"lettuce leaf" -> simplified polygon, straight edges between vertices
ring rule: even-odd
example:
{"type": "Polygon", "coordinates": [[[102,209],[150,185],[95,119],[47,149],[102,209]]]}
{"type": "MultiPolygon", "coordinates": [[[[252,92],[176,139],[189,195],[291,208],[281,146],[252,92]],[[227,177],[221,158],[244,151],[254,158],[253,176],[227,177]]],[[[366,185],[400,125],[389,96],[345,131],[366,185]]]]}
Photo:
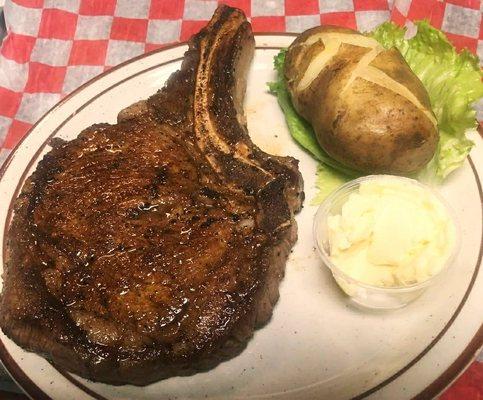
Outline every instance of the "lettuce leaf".
{"type": "MultiPolygon", "coordinates": [[[[439,145],[434,157],[418,176],[422,179],[440,182],[454,170],[462,165],[474,144],[466,137],[465,132],[476,127],[476,112],[471,106],[483,96],[482,72],[479,67],[477,57],[466,50],[458,53],[442,32],[432,27],[425,21],[415,22],[417,29],[416,36],[405,40],[406,30],[390,22],[383,23],[370,34],[386,48],[397,47],[413,71],[420,79],[428,92],[437,121],[440,135],[439,145]]],[[[346,181],[360,175],[357,171],[351,170],[331,158],[318,144],[310,124],[297,114],[293,106],[285,84],[283,70],[286,50],[282,50],[274,59],[274,65],[277,72],[277,81],[268,84],[271,92],[276,95],[280,106],[284,114],[292,138],[321,163],[317,170],[317,186],[320,192],[313,201],[321,202],[330,191],[346,181]]]]}
{"type": "Polygon", "coordinates": [[[316,177],[316,181],[315,185],[318,191],[316,195],[310,202],[311,205],[316,205],[321,203],[330,193],[338,188],[348,181],[354,178],[351,177],[330,167],[323,163],[319,163],[317,167],[316,177]]]}

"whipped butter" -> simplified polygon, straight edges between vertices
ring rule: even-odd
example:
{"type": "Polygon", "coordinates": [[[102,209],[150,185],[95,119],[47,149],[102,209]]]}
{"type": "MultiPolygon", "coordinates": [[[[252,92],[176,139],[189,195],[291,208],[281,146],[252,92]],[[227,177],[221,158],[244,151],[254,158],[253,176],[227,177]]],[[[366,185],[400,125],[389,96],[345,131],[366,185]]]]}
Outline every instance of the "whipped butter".
{"type": "Polygon", "coordinates": [[[454,223],[446,208],[432,192],[410,180],[387,176],[362,181],[357,191],[349,195],[339,214],[328,216],[328,236],[330,251],[330,261],[347,275],[366,284],[383,287],[396,287],[413,285],[424,281],[441,271],[451,254],[455,244],[455,228],[454,223]]]}

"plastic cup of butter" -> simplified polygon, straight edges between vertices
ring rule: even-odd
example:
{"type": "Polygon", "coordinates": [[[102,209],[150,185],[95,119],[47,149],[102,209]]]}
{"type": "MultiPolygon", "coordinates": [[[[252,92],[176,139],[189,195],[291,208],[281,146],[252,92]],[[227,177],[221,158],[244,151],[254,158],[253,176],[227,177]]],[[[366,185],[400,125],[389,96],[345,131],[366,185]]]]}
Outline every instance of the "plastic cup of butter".
{"type": "Polygon", "coordinates": [[[324,264],[330,269],[335,280],[342,290],[350,297],[352,301],[361,306],[374,309],[394,309],[403,307],[420,296],[426,289],[437,282],[447,270],[452,263],[460,247],[460,236],[459,227],[454,212],[441,195],[427,186],[413,179],[390,175],[370,175],[353,180],[345,184],[328,196],[320,206],[314,218],[313,233],[316,244],[316,248],[324,264]],[[359,192],[360,186],[363,182],[383,179],[398,180],[406,184],[415,185],[428,193],[431,198],[440,204],[447,213],[448,220],[453,226],[452,247],[448,252],[447,258],[436,268],[436,272],[424,280],[404,285],[374,285],[355,278],[341,268],[331,257],[331,240],[329,232],[329,217],[341,214],[343,206],[352,194],[359,192]]]}

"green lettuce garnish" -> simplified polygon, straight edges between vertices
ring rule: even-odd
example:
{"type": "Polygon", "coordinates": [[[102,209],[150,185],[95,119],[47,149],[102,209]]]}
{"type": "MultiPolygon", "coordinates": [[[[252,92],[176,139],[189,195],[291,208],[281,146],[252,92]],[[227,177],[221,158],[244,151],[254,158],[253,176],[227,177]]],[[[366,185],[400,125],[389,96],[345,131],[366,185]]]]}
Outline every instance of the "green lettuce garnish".
{"type": "MultiPolygon", "coordinates": [[[[466,137],[465,131],[477,128],[476,113],[472,106],[477,101],[483,97],[483,85],[481,81],[483,74],[479,67],[478,58],[466,50],[458,53],[442,32],[434,28],[426,21],[415,22],[417,29],[416,35],[409,39],[404,38],[406,30],[390,22],[383,23],[370,34],[386,48],[397,47],[413,71],[423,83],[429,95],[434,113],[437,119],[440,136],[438,148],[432,160],[419,174],[420,178],[440,182],[463,163],[474,143],[466,137]]],[[[282,50],[274,59],[274,65],[277,72],[277,81],[268,84],[270,91],[276,95],[292,137],[316,159],[321,163],[317,171],[317,186],[320,192],[313,201],[320,202],[332,190],[346,181],[360,175],[356,172],[340,164],[323,151],[318,144],[311,126],[297,114],[292,104],[285,84],[283,70],[286,50],[282,50]]]]}
{"type": "Polygon", "coordinates": [[[318,190],[316,195],[310,202],[311,205],[316,205],[321,203],[330,193],[338,188],[348,181],[354,178],[343,173],[330,167],[323,163],[319,163],[317,167],[316,178],[316,182],[315,184],[318,190]]]}

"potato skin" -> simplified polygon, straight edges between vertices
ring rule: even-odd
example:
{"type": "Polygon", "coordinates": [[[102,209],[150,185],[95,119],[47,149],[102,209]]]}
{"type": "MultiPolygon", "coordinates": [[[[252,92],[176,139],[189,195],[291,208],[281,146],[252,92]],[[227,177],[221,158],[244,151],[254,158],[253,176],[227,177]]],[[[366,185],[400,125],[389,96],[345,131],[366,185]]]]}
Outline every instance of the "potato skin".
{"type": "Polygon", "coordinates": [[[311,123],[321,146],[329,155],[346,166],[367,173],[381,173],[408,174],[421,169],[433,157],[438,141],[438,132],[435,125],[425,112],[421,110],[421,106],[432,115],[429,98],[423,85],[410,69],[397,49],[381,50],[369,65],[381,71],[393,80],[405,86],[419,102],[419,106],[399,93],[359,76],[350,85],[346,85],[360,59],[369,52],[371,48],[343,43],[335,54],[308,87],[299,90],[298,86],[309,64],[325,47],[324,43],[320,40],[308,45],[302,45],[306,40],[314,35],[327,32],[359,34],[353,30],[329,26],[311,28],[299,36],[287,51],[284,71],[288,89],[297,112],[311,123]]]}

